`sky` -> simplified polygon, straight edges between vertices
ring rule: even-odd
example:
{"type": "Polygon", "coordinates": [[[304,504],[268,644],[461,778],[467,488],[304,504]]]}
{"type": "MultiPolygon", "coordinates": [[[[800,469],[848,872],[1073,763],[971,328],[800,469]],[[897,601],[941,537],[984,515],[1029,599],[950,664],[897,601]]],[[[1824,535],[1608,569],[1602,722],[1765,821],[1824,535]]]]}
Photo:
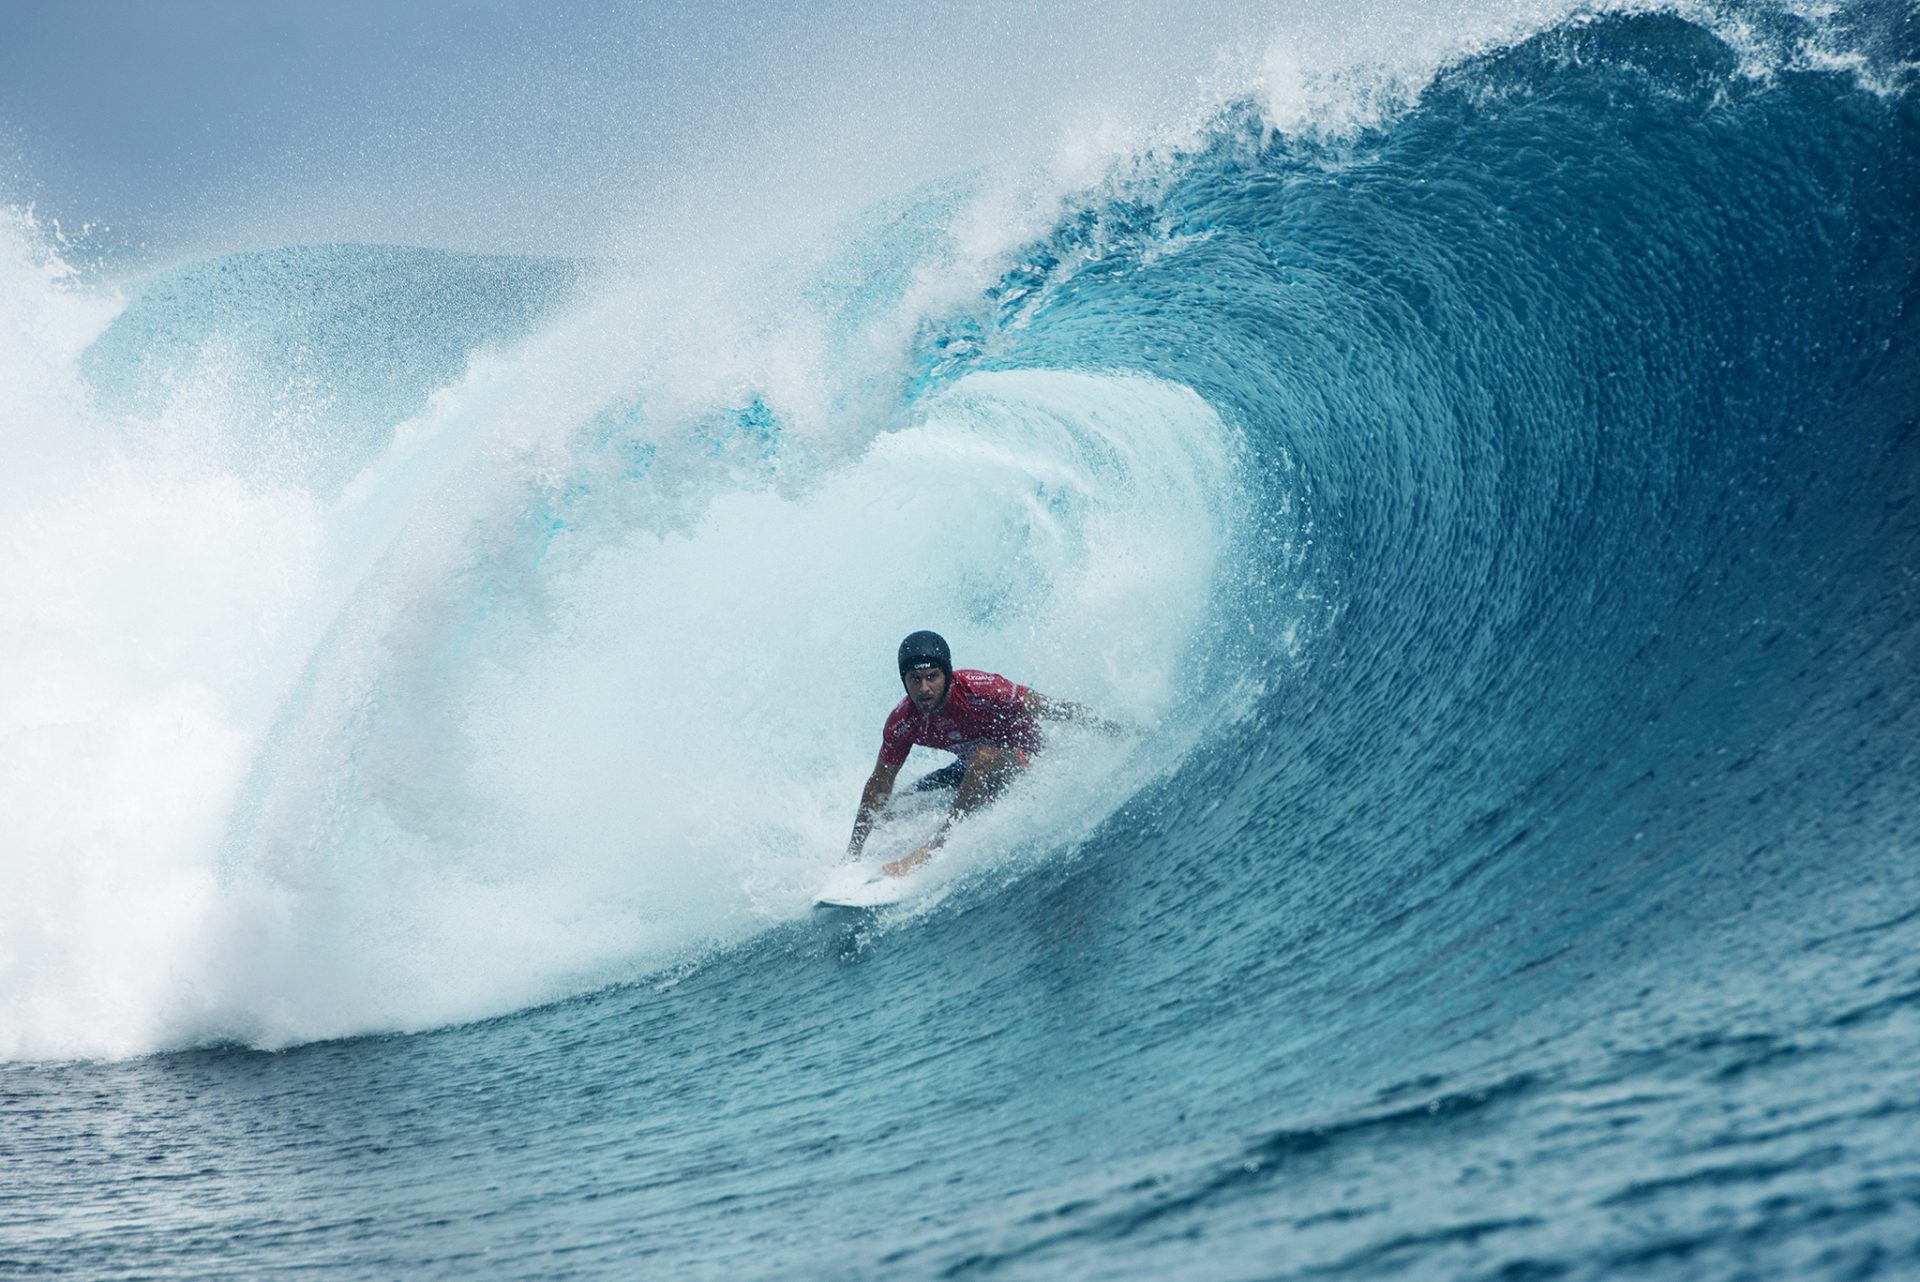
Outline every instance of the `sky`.
{"type": "Polygon", "coordinates": [[[28,206],[68,230],[90,224],[100,242],[165,258],[296,243],[368,241],[499,252],[593,254],[672,218],[768,217],[769,208],[833,203],[840,214],[913,184],[1012,156],[1078,115],[1148,112],[1188,91],[1248,23],[1239,0],[1142,1],[1131,16],[1096,0],[928,2],[853,0],[830,6],[746,0],[533,2],[529,0],[330,0],[312,4],[238,0],[0,0],[0,203],[28,206]]]}

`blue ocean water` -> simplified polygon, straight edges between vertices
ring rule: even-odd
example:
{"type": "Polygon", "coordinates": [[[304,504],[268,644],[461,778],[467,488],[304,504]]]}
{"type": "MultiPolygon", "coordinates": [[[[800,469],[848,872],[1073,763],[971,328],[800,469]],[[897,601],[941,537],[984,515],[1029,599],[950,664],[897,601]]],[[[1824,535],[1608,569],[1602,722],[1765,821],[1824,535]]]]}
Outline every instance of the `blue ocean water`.
{"type": "Polygon", "coordinates": [[[714,283],[588,279],[587,266],[353,247],[236,257],[133,284],[119,303],[48,285],[39,359],[16,378],[37,495],[13,494],[6,651],[28,679],[6,708],[16,852],[0,975],[0,1273],[16,1276],[1898,1278],[1920,1274],[1920,333],[1920,131],[1912,13],[1795,17],[1580,16],[1445,67],[1409,101],[1345,126],[1275,129],[1271,104],[1229,101],[1182,145],[1139,156],[984,253],[960,247],[996,194],[963,179],[873,209],[819,255],[714,283]],[[1062,736],[1019,789],[956,836],[925,899],[869,916],[814,914],[807,898],[837,857],[888,706],[893,642],[922,625],[947,633],[958,657],[1140,723],[1137,743],[1062,736]]]}

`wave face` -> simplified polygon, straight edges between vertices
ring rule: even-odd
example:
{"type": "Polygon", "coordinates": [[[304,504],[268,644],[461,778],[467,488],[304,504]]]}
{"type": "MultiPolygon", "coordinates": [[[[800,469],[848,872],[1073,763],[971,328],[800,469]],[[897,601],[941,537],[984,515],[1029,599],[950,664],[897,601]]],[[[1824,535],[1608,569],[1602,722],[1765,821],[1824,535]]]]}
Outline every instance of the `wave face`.
{"type": "Polygon", "coordinates": [[[6,708],[17,863],[0,964],[1,1264],[41,1274],[280,1271],[550,1276],[557,1271],[804,1276],[1895,1277],[1917,1268],[1920,908],[1920,414],[1920,138],[1909,21],[1840,56],[1785,18],[1757,63],[1753,31],[1649,14],[1574,20],[1451,67],[1372,124],[1317,130],[1248,99],[1219,112],[1189,146],[1146,154],[975,254],[995,194],[960,182],[875,210],[825,256],[726,279],[586,289],[578,267],[363,251],[221,260],[119,305],[68,287],[29,225],[6,227],[23,356],[4,594],[35,605],[0,637],[23,683],[6,708]],[[945,631],[958,657],[1151,727],[1137,743],[1061,737],[1018,790],[955,837],[931,899],[858,922],[809,918],[808,895],[837,856],[890,692],[893,642],[921,625],[945,631]],[[412,297],[428,278],[461,300],[362,330],[367,298],[412,297]]]}

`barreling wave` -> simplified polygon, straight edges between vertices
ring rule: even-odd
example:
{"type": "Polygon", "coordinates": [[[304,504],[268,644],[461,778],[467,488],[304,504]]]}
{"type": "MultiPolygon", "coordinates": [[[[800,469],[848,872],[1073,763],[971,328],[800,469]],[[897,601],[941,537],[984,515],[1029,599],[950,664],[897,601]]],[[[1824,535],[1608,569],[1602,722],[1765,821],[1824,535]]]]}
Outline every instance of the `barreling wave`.
{"type": "Polygon", "coordinates": [[[1686,887],[1682,918],[1763,881],[1875,862],[1912,835],[1888,767],[1911,762],[1911,551],[1915,129],[1898,50],[1820,58],[1833,24],[1755,30],[1658,14],[1584,17],[1445,68],[1396,107],[1277,131],[1274,101],[1234,100],[1182,146],[1143,153],[1056,210],[1045,233],[965,256],[957,230],[995,205],[963,182],[875,210],[828,259],[689,295],[682,280],[586,288],[578,266],[353,250],[230,259],[147,288],[87,351],[85,423],[118,462],[72,483],[122,546],[173,532],[132,557],[41,519],[42,557],[79,584],[59,636],[104,634],[141,599],[143,640],[55,658],[45,633],[10,643],[41,674],[14,724],[53,775],[123,758],[133,779],[36,800],[37,765],[18,776],[29,869],[52,921],[117,921],[123,891],[163,906],[153,929],[63,953],[23,918],[12,933],[10,1054],[108,1053],[222,1039],[265,1044],[477,1018],[628,978],[795,917],[856,792],[890,636],[940,622],[974,660],[1158,726],[1124,762],[1082,744],[1083,769],[1118,782],[1049,827],[1038,803],[978,839],[987,863],[1016,847],[1140,861],[1176,845],[1211,869],[1208,927],[1226,941],[1330,913],[1419,944],[1362,950],[1383,975],[1496,935],[1515,966],[1578,951],[1601,921],[1641,921],[1649,952],[1676,945],[1648,904],[1686,887]],[[198,748],[163,785],[139,772],[173,726],[198,748]],[[1816,860],[1783,832],[1845,825],[1816,860]],[[111,872],[112,892],[70,870],[80,851],[111,872]]]}

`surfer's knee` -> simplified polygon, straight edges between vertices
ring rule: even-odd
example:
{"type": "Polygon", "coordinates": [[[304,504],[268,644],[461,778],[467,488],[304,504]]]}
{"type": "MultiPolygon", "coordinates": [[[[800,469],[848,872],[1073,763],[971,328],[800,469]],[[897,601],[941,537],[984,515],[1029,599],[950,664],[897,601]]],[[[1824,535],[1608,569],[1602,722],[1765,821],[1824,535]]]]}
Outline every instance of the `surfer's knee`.
{"type": "Polygon", "coordinates": [[[1000,790],[1019,770],[1022,764],[1020,756],[1012,749],[992,744],[981,744],[970,754],[962,790],[983,800],[996,796],[1000,790]]]}
{"type": "Polygon", "coordinates": [[[1016,759],[1010,751],[992,743],[979,744],[970,755],[968,764],[969,772],[978,771],[991,771],[1003,769],[1014,763],[1016,759]]]}

